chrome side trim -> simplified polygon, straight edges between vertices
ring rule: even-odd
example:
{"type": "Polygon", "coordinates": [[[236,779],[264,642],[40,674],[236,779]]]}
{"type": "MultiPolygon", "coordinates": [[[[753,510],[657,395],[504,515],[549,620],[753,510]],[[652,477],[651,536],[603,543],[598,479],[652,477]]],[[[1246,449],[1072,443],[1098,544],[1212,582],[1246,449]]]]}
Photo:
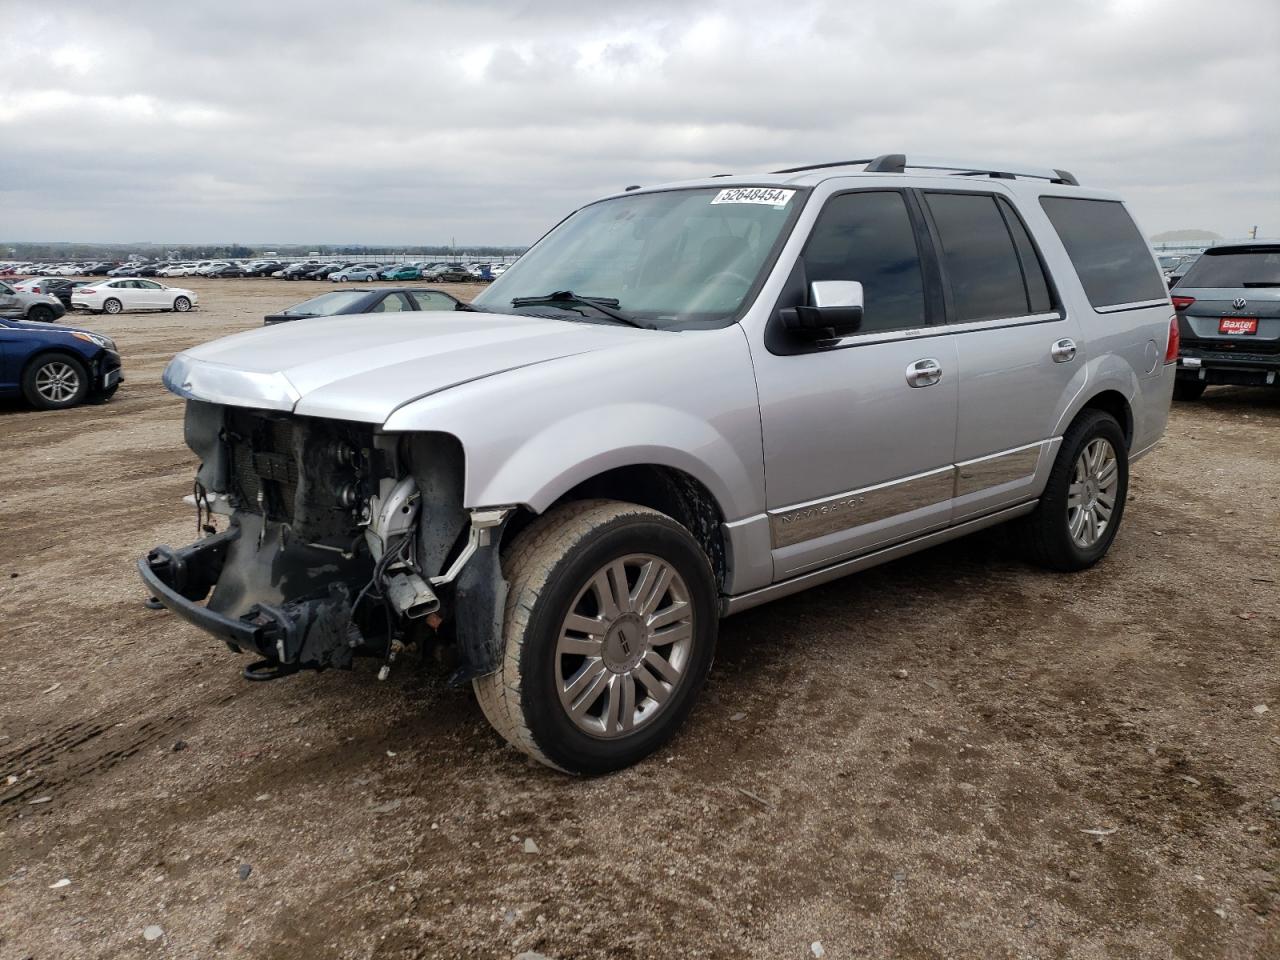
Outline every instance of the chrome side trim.
{"type": "Polygon", "coordinates": [[[1153,451],[1155,447],[1159,445],[1163,439],[1163,435],[1140,450],[1136,451],[1131,451],[1128,455],[1128,459],[1130,464],[1145,456],[1153,451]]]}
{"type": "Polygon", "coordinates": [[[831,349],[886,342],[920,339],[994,329],[1023,326],[1062,320],[1066,318],[1060,310],[1040,314],[949,324],[942,324],[863,334],[854,334],[839,338],[818,341],[817,345],[824,349],[831,349]]]}
{"type": "Polygon", "coordinates": [[[771,539],[775,550],[829,534],[885,519],[948,500],[953,496],[955,467],[949,466],[937,470],[769,512],[771,539]]]}
{"type": "Polygon", "coordinates": [[[1025,503],[939,531],[892,546],[750,592],[721,600],[721,616],[727,616],[878,565],[1012,519],[1028,514],[1037,507],[1038,499],[1025,503]]]}
{"type": "Polygon", "coordinates": [[[958,498],[1009,482],[1030,477],[1034,475],[1040,456],[1043,442],[1035,443],[957,464],[957,471],[955,495],[958,498]]]}

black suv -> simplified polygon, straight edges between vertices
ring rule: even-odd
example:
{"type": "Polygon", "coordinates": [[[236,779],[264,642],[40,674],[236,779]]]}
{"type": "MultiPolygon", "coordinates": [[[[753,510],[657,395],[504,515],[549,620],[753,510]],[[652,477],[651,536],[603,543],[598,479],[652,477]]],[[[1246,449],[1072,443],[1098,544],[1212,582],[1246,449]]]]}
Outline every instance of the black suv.
{"type": "Polygon", "coordinates": [[[1206,250],[1170,292],[1178,314],[1181,345],[1174,396],[1178,400],[1199,399],[1208,384],[1276,385],[1280,367],[1280,241],[1258,241],[1212,247],[1206,250]]]}

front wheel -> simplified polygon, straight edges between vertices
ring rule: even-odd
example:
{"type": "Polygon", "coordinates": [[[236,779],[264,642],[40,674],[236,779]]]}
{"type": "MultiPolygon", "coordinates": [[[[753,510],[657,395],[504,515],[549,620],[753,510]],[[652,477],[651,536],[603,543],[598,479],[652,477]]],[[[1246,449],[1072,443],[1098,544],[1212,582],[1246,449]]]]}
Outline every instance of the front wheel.
{"type": "Polygon", "coordinates": [[[89,389],[89,380],[86,368],[81,361],[71,355],[58,353],[44,356],[38,359],[25,371],[22,381],[22,389],[27,400],[37,409],[48,410],[68,408],[77,405],[85,399],[89,389]]]}
{"type": "Polygon", "coordinates": [[[177,312],[186,312],[190,310],[192,305],[190,299],[184,296],[180,296],[175,298],[173,305],[173,309],[177,312]]]}
{"type": "Polygon", "coordinates": [[[1174,384],[1173,399],[1177,401],[1194,401],[1200,399],[1206,388],[1206,383],[1200,380],[1176,379],[1174,384]]]}
{"type": "Polygon", "coordinates": [[[504,574],[509,583],[503,632],[503,654],[499,671],[472,682],[484,715],[507,741],[543,763],[571,773],[599,774],[631,765],[665,744],[685,719],[710,668],[718,627],[715,581],[706,556],[687,530],[666,515],[635,504],[596,500],[571,503],[549,512],[521,533],[504,558],[504,574]]]}
{"type": "Polygon", "coordinates": [[[1043,566],[1059,571],[1076,571],[1091,567],[1105,555],[1116,535],[1124,512],[1129,474],[1128,453],[1123,431],[1113,416],[1098,410],[1088,410],[1079,416],[1067,430],[1036,510],[1023,521],[1023,540],[1033,560],[1043,566]]]}

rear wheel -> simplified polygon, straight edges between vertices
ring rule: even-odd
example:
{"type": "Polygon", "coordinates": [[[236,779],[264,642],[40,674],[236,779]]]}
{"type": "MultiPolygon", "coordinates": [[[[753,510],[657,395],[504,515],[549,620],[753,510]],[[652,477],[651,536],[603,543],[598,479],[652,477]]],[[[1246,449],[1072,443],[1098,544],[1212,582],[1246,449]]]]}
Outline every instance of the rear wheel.
{"type": "Polygon", "coordinates": [[[103,305],[103,311],[108,314],[119,314],[123,308],[121,301],[114,298],[110,298],[105,301],[103,305]]]}
{"type": "Polygon", "coordinates": [[[599,500],[570,503],[549,513],[524,530],[503,560],[509,587],[503,631],[503,658],[498,672],[472,682],[485,716],[506,740],[543,763],[571,773],[598,774],[631,765],[658,748],[674,734],[690,710],[711,664],[718,625],[715,582],[708,560],[689,532],[665,514],[633,504],[599,500]]]}
{"type": "Polygon", "coordinates": [[[55,353],[39,357],[24,372],[22,386],[24,396],[33,407],[46,410],[67,408],[78,404],[85,399],[89,388],[89,380],[86,368],[79,360],[68,354],[55,353]]]}
{"type": "Polygon", "coordinates": [[[1037,509],[1023,521],[1023,539],[1031,558],[1042,566],[1061,571],[1082,570],[1098,562],[1107,552],[1117,533],[1124,511],[1129,473],[1127,447],[1123,432],[1114,418],[1100,410],[1087,410],[1067,430],[1037,509]]]}
{"type": "Polygon", "coordinates": [[[27,314],[27,319],[31,321],[42,322],[52,322],[54,319],[54,312],[49,306],[41,305],[34,305],[27,314]]]}
{"type": "Polygon", "coordinates": [[[1205,391],[1207,385],[1204,381],[1179,378],[1175,380],[1173,395],[1173,399],[1179,401],[1194,401],[1200,399],[1205,391]]]}

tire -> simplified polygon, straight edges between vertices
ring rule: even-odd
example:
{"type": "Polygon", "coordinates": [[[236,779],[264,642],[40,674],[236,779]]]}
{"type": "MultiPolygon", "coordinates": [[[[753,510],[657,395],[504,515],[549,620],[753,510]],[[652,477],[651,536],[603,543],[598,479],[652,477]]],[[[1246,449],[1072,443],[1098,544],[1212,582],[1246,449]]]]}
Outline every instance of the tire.
{"type": "Polygon", "coordinates": [[[367,276],[363,279],[367,282],[373,282],[375,278],[372,276],[367,276]]]}
{"type": "Polygon", "coordinates": [[[1204,381],[1185,379],[1175,379],[1173,394],[1173,399],[1177,401],[1195,401],[1200,399],[1205,391],[1207,385],[1204,381]]]}
{"type": "Polygon", "coordinates": [[[717,589],[709,561],[688,531],[669,517],[647,507],[607,500],[572,502],[547,513],[521,532],[504,557],[504,575],[509,585],[504,618],[502,663],[497,672],[472,682],[485,717],[507,741],[543,764],[574,774],[600,774],[631,765],[660,747],[674,734],[690,711],[712,662],[718,626],[717,589]],[[598,624],[599,638],[567,624],[598,624]],[[618,567],[627,581],[625,600],[616,589],[618,567]],[[657,576],[661,592],[643,590],[657,576]],[[609,601],[619,608],[610,628],[609,601]],[[612,593],[606,602],[601,589],[612,593]]]}
{"type": "Polygon", "coordinates": [[[24,372],[22,380],[23,395],[33,407],[43,410],[65,409],[83,402],[89,391],[89,376],[84,364],[73,355],[62,353],[49,353],[37,357],[24,372]]]}
{"type": "Polygon", "coordinates": [[[30,309],[26,317],[30,321],[50,323],[54,320],[53,310],[47,306],[37,304],[30,309]]]}
{"type": "Polygon", "coordinates": [[[122,302],[115,298],[110,298],[103,302],[103,312],[109,314],[113,315],[121,313],[123,309],[122,302]]]}
{"type": "Polygon", "coordinates": [[[1031,559],[1039,565],[1058,571],[1079,571],[1094,565],[1107,553],[1119,529],[1127,496],[1129,469],[1127,445],[1122,429],[1113,417],[1099,410],[1087,410],[1078,417],[1067,430],[1036,510],[1023,521],[1022,540],[1031,559]]]}
{"type": "Polygon", "coordinates": [[[190,299],[184,296],[179,296],[174,299],[173,307],[174,311],[184,313],[190,310],[192,305],[190,299]]]}

